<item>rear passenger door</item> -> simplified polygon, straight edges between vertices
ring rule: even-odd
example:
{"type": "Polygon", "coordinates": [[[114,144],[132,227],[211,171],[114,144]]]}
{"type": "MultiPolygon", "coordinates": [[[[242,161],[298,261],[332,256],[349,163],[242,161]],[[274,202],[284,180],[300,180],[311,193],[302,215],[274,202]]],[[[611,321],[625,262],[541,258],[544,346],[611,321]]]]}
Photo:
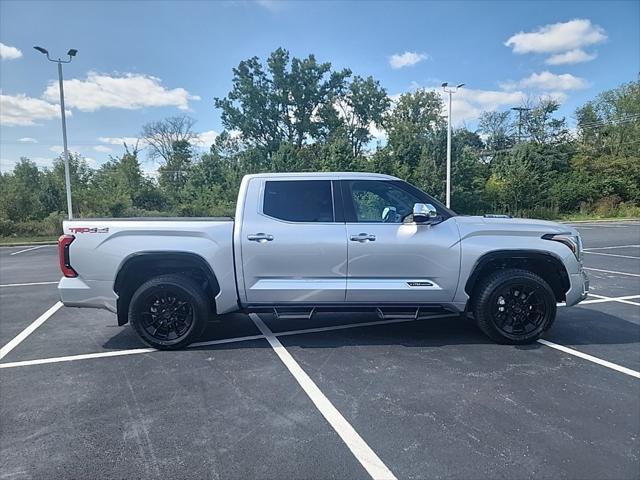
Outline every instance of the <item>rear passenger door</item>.
{"type": "Polygon", "coordinates": [[[246,205],[241,236],[242,264],[247,304],[312,304],[345,302],[346,286],[347,242],[344,222],[334,206],[337,202],[342,210],[341,201],[335,202],[334,191],[340,188],[333,180],[257,178],[251,181],[247,198],[258,199],[257,204],[246,205]]]}

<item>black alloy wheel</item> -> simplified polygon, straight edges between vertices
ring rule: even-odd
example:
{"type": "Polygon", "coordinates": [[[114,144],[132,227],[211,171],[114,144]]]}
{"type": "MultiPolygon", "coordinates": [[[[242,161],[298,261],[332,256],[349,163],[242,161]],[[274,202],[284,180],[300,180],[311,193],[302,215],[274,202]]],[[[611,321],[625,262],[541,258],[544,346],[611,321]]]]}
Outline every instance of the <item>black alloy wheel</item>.
{"type": "Polygon", "coordinates": [[[556,315],[556,300],[555,295],[550,286],[541,277],[530,271],[518,269],[503,269],[493,273],[483,280],[472,299],[473,313],[478,327],[489,337],[499,343],[516,344],[525,344],[534,342],[547,330],[551,327],[556,315]]]}
{"type": "Polygon", "coordinates": [[[160,341],[167,341],[178,340],[186,335],[193,324],[194,310],[189,297],[185,295],[183,291],[169,287],[163,287],[154,292],[150,293],[145,299],[143,309],[141,313],[142,319],[142,327],[151,337],[160,341]]]}
{"type": "Polygon", "coordinates": [[[179,274],[168,274],[153,278],[143,283],[136,291],[132,297],[129,306],[129,320],[141,340],[149,346],[160,349],[177,349],[182,348],[195,341],[200,337],[213,314],[211,306],[213,300],[208,298],[201,285],[188,276],[179,274]]]}
{"type": "Polygon", "coordinates": [[[523,282],[509,282],[495,292],[493,296],[494,310],[493,314],[497,327],[506,334],[519,336],[530,333],[540,327],[546,316],[546,303],[541,286],[531,282],[521,281],[523,282]]]}

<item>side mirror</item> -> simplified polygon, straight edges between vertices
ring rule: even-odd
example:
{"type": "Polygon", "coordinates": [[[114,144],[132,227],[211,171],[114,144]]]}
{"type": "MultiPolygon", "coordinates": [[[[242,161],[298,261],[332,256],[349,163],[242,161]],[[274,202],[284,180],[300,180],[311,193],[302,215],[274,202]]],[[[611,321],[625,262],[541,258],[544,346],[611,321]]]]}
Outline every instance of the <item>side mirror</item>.
{"type": "Polygon", "coordinates": [[[413,218],[414,222],[419,223],[423,223],[431,221],[437,217],[437,211],[433,205],[429,204],[415,203],[413,209],[413,218]]]}

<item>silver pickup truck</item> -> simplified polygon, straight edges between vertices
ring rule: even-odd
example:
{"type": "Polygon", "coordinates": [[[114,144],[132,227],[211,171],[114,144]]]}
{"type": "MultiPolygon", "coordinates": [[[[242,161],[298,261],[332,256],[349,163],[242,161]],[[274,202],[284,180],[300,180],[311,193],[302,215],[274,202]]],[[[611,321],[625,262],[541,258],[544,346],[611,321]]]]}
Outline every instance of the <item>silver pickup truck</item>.
{"type": "Polygon", "coordinates": [[[472,316],[481,330],[496,342],[520,344],[537,340],[554,322],[557,302],[572,306],[586,297],[589,283],[582,267],[582,242],[577,230],[554,222],[487,216],[459,216],[422,191],[395,177],[366,173],[293,173],[247,175],[241,183],[235,218],[127,219],[82,219],[64,222],[64,234],[59,241],[60,266],[64,276],[57,287],[65,306],[105,308],[116,313],[119,326],[130,322],[144,343],[160,349],[178,349],[196,340],[206,325],[218,315],[236,311],[269,311],[278,316],[310,318],[315,312],[369,310],[385,318],[418,318],[440,309],[472,316]]]}

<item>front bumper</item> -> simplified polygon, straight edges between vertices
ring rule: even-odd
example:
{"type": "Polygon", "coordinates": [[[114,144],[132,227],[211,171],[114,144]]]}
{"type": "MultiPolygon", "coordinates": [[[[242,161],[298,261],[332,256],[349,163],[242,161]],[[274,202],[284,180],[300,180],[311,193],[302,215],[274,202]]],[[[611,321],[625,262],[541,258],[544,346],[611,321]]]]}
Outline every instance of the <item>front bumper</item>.
{"type": "Polygon", "coordinates": [[[566,306],[573,306],[586,299],[589,289],[589,280],[583,269],[581,268],[579,273],[569,275],[570,281],[570,287],[566,294],[566,306]]]}
{"type": "Polygon", "coordinates": [[[62,302],[65,306],[78,307],[100,308],[108,310],[115,313],[117,297],[113,290],[111,282],[93,281],[87,281],[79,277],[72,278],[62,277],[58,285],[58,291],[62,302]]]}

